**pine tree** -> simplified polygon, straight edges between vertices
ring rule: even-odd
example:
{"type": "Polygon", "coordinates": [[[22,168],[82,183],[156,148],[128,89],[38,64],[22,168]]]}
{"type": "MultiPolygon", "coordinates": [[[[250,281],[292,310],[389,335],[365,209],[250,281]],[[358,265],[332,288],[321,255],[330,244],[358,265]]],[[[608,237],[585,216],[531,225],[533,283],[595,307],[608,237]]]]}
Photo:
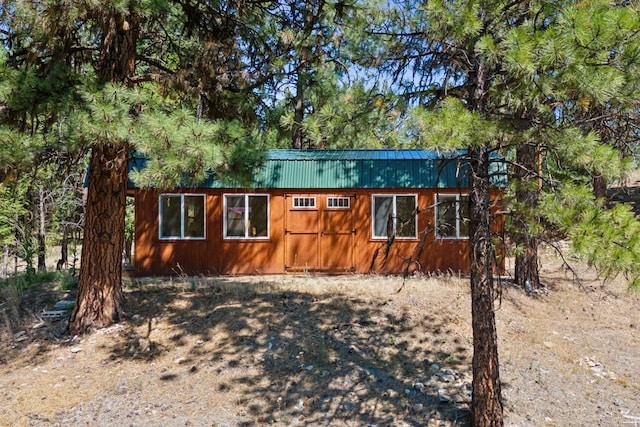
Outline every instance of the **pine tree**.
{"type": "Polygon", "coordinates": [[[7,99],[3,120],[18,135],[32,130],[41,135],[54,135],[50,149],[91,152],[82,259],[77,301],[70,322],[71,333],[78,333],[108,325],[122,315],[121,271],[128,161],[132,147],[138,149],[152,157],[147,178],[160,175],[153,167],[162,167],[166,179],[153,182],[158,186],[172,186],[180,182],[185,171],[195,180],[217,168],[223,173],[247,172],[245,153],[252,161],[256,148],[246,142],[251,131],[243,130],[243,122],[213,125],[196,117],[216,116],[216,111],[225,111],[223,98],[235,89],[251,92],[245,57],[237,52],[238,34],[250,33],[247,26],[251,21],[245,11],[260,6],[230,3],[209,7],[201,3],[116,1],[104,4],[90,3],[80,4],[52,0],[43,2],[5,1],[0,9],[3,43],[7,48],[7,65],[14,74],[5,91],[7,99]],[[223,134],[221,130],[238,129],[222,140],[206,137],[223,134]],[[174,163],[160,161],[161,155],[188,160],[174,163]],[[33,91],[23,88],[37,88],[47,96],[43,99],[33,91]],[[220,27],[211,29],[210,22],[220,22],[220,27]],[[203,58],[201,45],[209,49],[203,58]]]}
{"type": "MultiPolygon", "coordinates": [[[[301,0],[289,2],[272,2],[269,9],[273,17],[265,22],[263,29],[266,49],[277,58],[270,65],[270,78],[263,90],[263,96],[269,103],[265,123],[271,127],[280,128],[281,135],[290,138],[286,146],[297,149],[306,148],[324,148],[350,145],[346,137],[338,144],[329,127],[324,132],[324,136],[319,135],[324,124],[339,126],[343,116],[336,110],[337,104],[345,105],[350,112],[360,107],[369,112],[366,102],[372,103],[373,94],[366,99],[361,98],[363,85],[350,79],[352,60],[349,56],[351,43],[357,43],[362,34],[355,35],[353,29],[362,11],[342,3],[333,3],[322,0],[301,0]]],[[[372,127],[363,119],[358,123],[367,128],[372,127]]],[[[353,114],[358,118],[369,114],[353,114]]]]}
{"type": "MultiPolygon", "coordinates": [[[[387,19],[371,22],[370,33],[382,39],[384,48],[370,54],[378,65],[403,89],[408,103],[420,105],[411,113],[409,134],[419,145],[442,148],[467,148],[470,173],[470,237],[471,281],[474,345],[473,424],[477,426],[502,425],[497,345],[493,307],[493,251],[489,229],[489,152],[499,151],[515,161],[513,169],[517,174],[514,223],[519,232],[513,236],[521,249],[517,276],[535,285],[537,278],[537,239],[544,225],[554,225],[554,230],[573,236],[576,228],[592,238],[574,240],[577,250],[586,254],[594,265],[613,252],[610,245],[596,256],[591,245],[597,233],[592,228],[580,226],[582,219],[601,218],[592,214],[604,206],[595,202],[580,210],[556,213],[552,222],[546,196],[540,195],[540,178],[546,185],[545,189],[568,201],[574,189],[559,183],[600,174],[613,178],[619,177],[624,164],[615,148],[604,144],[588,125],[604,107],[610,113],[604,121],[609,124],[625,123],[634,110],[632,101],[637,87],[637,38],[638,12],[635,5],[598,1],[578,2],[484,2],[430,1],[399,3],[381,8],[387,19]],[[563,223],[568,218],[581,221],[569,226],[563,223]],[[539,164],[549,176],[540,176],[539,164]],[[536,207],[539,198],[546,202],[536,207]]],[[[614,226],[605,242],[616,242],[633,251],[635,238],[614,226]]],[[[634,271],[629,256],[624,262],[620,256],[616,266],[627,272],[634,271]]],[[[615,209],[621,218],[611,224],[628,223],[627,211],[615,209]]],[[[600,210],[606,218],[615,213],[600,210]]]]}

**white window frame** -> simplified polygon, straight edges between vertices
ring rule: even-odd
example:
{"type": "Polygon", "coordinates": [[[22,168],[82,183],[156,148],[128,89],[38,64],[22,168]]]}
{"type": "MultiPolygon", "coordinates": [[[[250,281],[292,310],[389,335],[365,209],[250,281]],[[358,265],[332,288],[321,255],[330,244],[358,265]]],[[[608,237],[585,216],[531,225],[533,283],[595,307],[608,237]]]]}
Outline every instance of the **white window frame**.
{"type": "Polygon", "coordinates": [[[351,198],[347,196],[330,196],[326,198],[326,208],[329,209],[350,209],[350,202],[351,198]],[[332,206],[330,206],[330,201],[332,200],[336,202],[343,201],[347,200],[346,201],[346,205],[343,205],[335,204],[332,206]]]}
{"type": "Polygon", "coordinates": [[[469,235],[463,236],[460,235],[460,225],[464,220],[461,214],[461,199],[468,199],[468,194],[435,194],[435,207],[434,211],[436,228],[435,229],[436,238],[441,239],[453,239],[460,240],[469,239],[469,235]],[[455,232],[455,236],[451,235],[439,235],[439,219],[438,215],[439,209],[439,205],[442,199],[450,200],[455,200],[455,211],[456,217],[455,232]]]}
{"type": "Polygon", "coordinates": [[[270,237],[270,195],[266,193],[227,193],[223,195],[223,240],[239,240],[243,239],[260,240],[268,240],[270,237]],[[246,208],[249,206],[249,197],[266,197],[267,204],[266,219],[266,227],[267,229],[266,236],[251,236],[249,232],[249,209],[246,208]],[[244,196],[244,236],[227,236],[228,229],[227,224],[228,219],[227,216],[227,203],[228,197],[238,197],[240,196],[244,196]]]}
{"type": "Polygon", "coordinates": [[[294,196],[292,199],[292,208],[297,209],[316,209],[316,197],[312,196],[294,196]],[[306,206],[303,202],[301,205],[297,204],[298,202],[306,200],[313,202],[306,206]]]}
{"type": "Polygon", "coordinates": [[[160,240],[205,240],[207,235],[207,229],[206,212],[207,208],[206,203],[206,195],[198,193],[161,193],[158,198],[158,235],[160,240]],[[185,236],[185,219],[184,215],[185,201],[185,197],[200,197],[203,201],[203,236],[199,237],[185,236]],[[163,236],[163,219],[164,215],[163,208],[163,197],[180,197],[180,235],[170,236],[163,236]]]}
{"type": "MultiPolygon", "coordinates": [[[[397,197],[414,197],[414,207],[417,207],[418,199],[417,194],[401,194],[373,194],[371,198],[371,207],[372,211],[371,222],[372,239],[388,239],[389,236],[376,235],[376,226],[375,198],[380,197],[393,198],[392,207],[392,211],[394,234],[397,232],[397,197]]],[[[417,214],[414,214],[414,221],[415,223],[414,228],[415,232],[413,236],[400,236],[396,234],[394,238],[398,239],[415,240],[418,236],[418,231],[417,214]]]]}

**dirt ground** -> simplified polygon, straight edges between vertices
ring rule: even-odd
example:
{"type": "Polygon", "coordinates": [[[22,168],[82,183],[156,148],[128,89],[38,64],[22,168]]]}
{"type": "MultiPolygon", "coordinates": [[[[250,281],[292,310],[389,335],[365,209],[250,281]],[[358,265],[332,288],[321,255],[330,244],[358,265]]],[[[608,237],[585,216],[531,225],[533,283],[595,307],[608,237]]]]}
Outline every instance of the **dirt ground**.
{"type": "MultiPolygon", "coordinates": [[[[0,321],[0,426],[241,426],[266,425],[383,426],[469,426],[472,342],[468,279],[452,277],[411,277],[404,282],[398,277],[289,275],[266,277],[191,278],[139,281],[126,286],[126,319],[117,325],[74,339],[59,335],[65,322],[40,319],[39,313],[72,296],[47,286],[20,294],[20,327],[5,304],[0,321]]],[[[505,283],[496,310],[506,426],[615,426],[640,424],[640,293],[629,293],[621,280],[603,285],[586,269],[580,270],[583,280],[579,285],[552,255],[541,272],[548,291],[532,296],[505,283]]]]}

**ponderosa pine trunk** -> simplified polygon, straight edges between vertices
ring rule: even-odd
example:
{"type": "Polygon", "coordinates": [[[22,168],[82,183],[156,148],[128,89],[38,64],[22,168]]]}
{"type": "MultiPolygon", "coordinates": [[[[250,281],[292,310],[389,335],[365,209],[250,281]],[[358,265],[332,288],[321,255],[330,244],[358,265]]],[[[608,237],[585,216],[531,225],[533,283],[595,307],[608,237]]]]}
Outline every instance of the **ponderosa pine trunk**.
{"type": "MultiPolygon", "coordinates": [[[[502,427],[504,423],[499,370],[498,346],[494,306],[494,282],[493,277],[494,251],[490,225],[490,152],[487,141],[478,141],[469,151],[469,209],[470,213],[469,238],[471,273],[472,325],[474,350],[472,364],[473,375],[472,384],[473,391],[471,407],[474,427],[502,427]]],[[[483,58],[476,54],[473,78],[474,85],[471,108],[482,114],[486,110],[485,97],[488,92],[487,65],[483,58]]],[[[486,19],[485,13],[481,12],[481,19],[486,19]]]]}
{"type": "Polygon", "coordinates": [[[38,193],[38,207],[39,223],[37,236],[38,246],[37,252],[38,258],[38,271],[47,271],[46,262],[46,213],[44,189],[39,188],[38,193]]]}
{"type": "Polygon", "coordinates": [[[474,427],[495,427],[503,425],[503,409],[501,399],[497,337],[494,308],[493,253],[490,224],[489,161],[489,151],[487,147],[470,149],[470,246],[473,348],[473,380],[472,413],[474,427]]]}
{"type": "Polygon", "coordinates": [[[303,136],[302,123],[304,119],[304,89],[306,84],[306,80],[303,76],[304,72],[300,72],[298,76],[298,82],[296,86],[296,95],[294,99],[295,102],[294,107],[294,119],[292,141],[292,149],[302,149],[303,143],[303,136]]]}
{"type": "Polygon", "coordinates": [[[592,184],[594,196],[599,199],[607,199],[607,191],[608,187],[606,179],[601,175],[594,175],[592,178],[592,184]]]}
{"type": "Polygon", "coordinates": [[[515,243],[518,248],[515,258],[515,284],[528,291],[540,288],[538,248],[538,238],[529,231],[528,222],[533,220],[531,213],[538,203],[539,195],[539,189],[537,171],[538,167],[538,145],[533,143],[523,143],[516,149],[516,161],[521,167],[522,172],[519,176],[518,188],[515,193],[518,204],[525,207],[516,212],[514,219],[515,227],[512,234],[515,243]]]}
{"type": "MultiPolygon", "coordinates": [[[[302,149],[304,144],[303,122],[305,118],[306,90],[310,82],[309,73],[309,69],[312,65],[313,57],[310,47],[302,45],[300,55],[300,61],[297,72],[296,94],[294,100],[294,122],[292,132],[292,149],[302,149]]],[[[312,41],[310,39],[317,18],[322,12],[322,1],[316,15],[314,8],[314,2],[311,0],[306,0],[305,4],[303,32],[303,38],[307,44],[312,41]]]]}
{"type": "Polygon", "coordinates": [[[77,298],[70,324],[70,332],[75,335],[90,330],[104,327],[118,320],[122,314],[121,302],[122,298],[121,280],[122,276],[122,250],[124,242],[124,228],[127,167],[129,147],[125,142],[109,145],[97,145],[92,150],[87,201],[85,211],[85,224],[77,298]],[[102,167],[92,167],[99,164],[102,167]]]}
{"type": "MultiPolygon", "coordinates": [[[[89,177],[88,193],[85,211],[85,222],[80,272],[76,302],[70,321],[70,334],[79,334],[91,329],[101,328],[119,320],[122,314],[122,253],[124,242],[125,213],[129,148],[128,142],[123,140],[97,141],[92,150],[89,177]]],[[[102,38],[98,68],[99,76],[103,82],[127,83],[129,77],[134,76],[136,47],[136,24],[132,15],[127,16],[112,11],[102,22],[102,38]]]]}

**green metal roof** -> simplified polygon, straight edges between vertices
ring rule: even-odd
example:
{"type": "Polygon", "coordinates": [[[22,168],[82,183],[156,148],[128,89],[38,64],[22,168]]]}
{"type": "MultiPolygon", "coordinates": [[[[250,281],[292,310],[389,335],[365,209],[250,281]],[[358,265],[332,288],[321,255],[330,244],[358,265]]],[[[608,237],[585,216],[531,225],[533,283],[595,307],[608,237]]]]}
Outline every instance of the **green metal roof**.
{"type": "MultiPolygon", "coordinates": [[[[266,160],[256,174],[255,188],[306,189],[365,188],[374,189],[397,188],[455,188],[468,186],[465,151],[442,152],[419,149],[353,149],[351,150],[270,150],[266,152],[266,160]]],[[[493,184],[501,187],[506,185],[505,163],[501,157],[495,157],[491,170],[494,175],[493,184]]],[[[237,187],[211,177],[198,187],[213,188],[233,188],[237,187]]],[[[136,167],[145,167],[138,162],[136,167]]]]}

